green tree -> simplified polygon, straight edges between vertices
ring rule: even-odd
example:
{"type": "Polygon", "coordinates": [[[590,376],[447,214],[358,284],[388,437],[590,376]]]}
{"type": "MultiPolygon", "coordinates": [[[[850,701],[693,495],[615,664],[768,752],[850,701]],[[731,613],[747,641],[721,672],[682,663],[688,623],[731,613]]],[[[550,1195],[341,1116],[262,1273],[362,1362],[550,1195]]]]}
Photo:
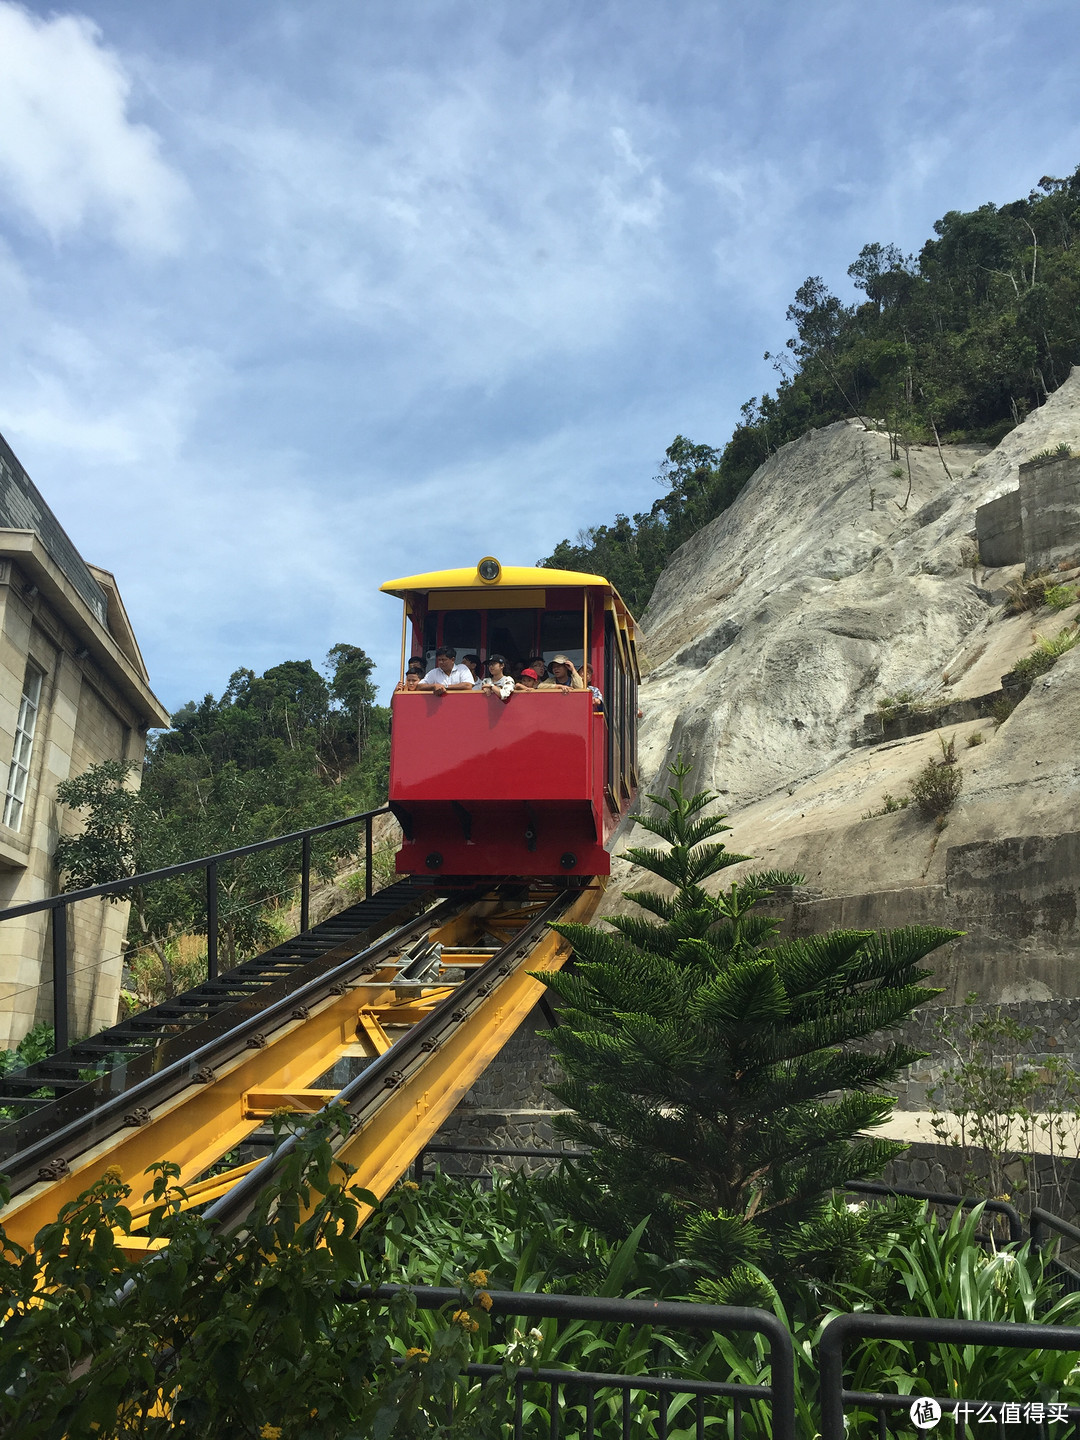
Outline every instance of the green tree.
{"type": "Polygon", "coordinates": [[[779,940],[777,921],[760,911],[774,883],[798,877],[756,874],[711,896],[703,882],[749,857],[730,853],[716,837],[728,829],[721,816],[703,813],[716,797],[707,791],[688,798],[682,787],[690,767],[677,763],[666,797],[651,796],[659,812],[638,822],[665,842],[664,848],[630,849],[628,859],[675,887],[672,895],[640,890],[627,896],[657,919],[611,916],[608,929],[576,923],[554,927],[575,946],[573,968],[542,977],[560,999],[563,1013],[552,1040],[567,1079],[552,1089],[571,1113],[556,1122],[566,1138],[590,1147],[591,1155],[552,1182],[561,1204],[606,1235],[624,1236],[648,1216],[646,1237],[659,1253],[691,1262],[701,1277],[721,1278],[720,1299],[746,1292],[749,1265],[773,1271],[827,1252],[836,1241],[825,1214],[828,1193],[854,1179],[873,1176],[905,1146],[863,1133],[886,1119],[894,1102],[880,1090],[920,1055],[909,1046],[870,1039],[899,1025],[933,994],[919,961],[956,934],[929,926],[883,932],[839,931],[798,940],[779,940]]]}
{"type": "MultiPolygon", "coordinates": [[[[164,816],[153,808],[133,785],[134,764],[111,759],[57,785],[57,802],[79,813],[84,826],[79,834],[61,835],[53,857],[66,891],[87,888],[142,873],[191,857],[178,853],[179,836],[164,816]]],[[[130,901],[129,942],[150,949],[161,965],[167,996],[174,995],[176,988],[170,953],[172,940],[196,924],[197,902],[192,878],[183,876],[111,895],[109,902],[130,901]]]]}

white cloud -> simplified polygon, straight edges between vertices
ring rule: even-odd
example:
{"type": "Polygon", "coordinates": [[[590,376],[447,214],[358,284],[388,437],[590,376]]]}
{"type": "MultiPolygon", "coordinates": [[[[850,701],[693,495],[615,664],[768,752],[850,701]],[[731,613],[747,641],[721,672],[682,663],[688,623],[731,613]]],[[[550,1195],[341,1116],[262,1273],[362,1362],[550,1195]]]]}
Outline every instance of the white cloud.
{"type": "Polygon", "coordinates": [[[289,296],[381,338],[423,340],[423,369],[428,383],[497,383],[506,371],[541,356],[596,351],[670,287],[664,259],[670,197],[648,148],[652,121],[647,110],[594,89],[541,83],[526,71],[463,68],[452,74],[397,73],[376,98],[355,89],[356,114],[313,113],[247,87],[201,123],[206,146],[237,178],[218,220],[240,248],[289,296]]]}
{"type": "Polygon", "coordinates": [[[177,248],[179,219],[186,193],[185,184],[162,159],[158,137],[147,125],[133,122],[127,114],[132,83],[116,55],[102,44],[99,28],[82,16],[64,15],[41,20],[10,0],[0,0],[0,191],[57,241],[89,225],[101,226],[128,249],[167,253],[177,248]]]}

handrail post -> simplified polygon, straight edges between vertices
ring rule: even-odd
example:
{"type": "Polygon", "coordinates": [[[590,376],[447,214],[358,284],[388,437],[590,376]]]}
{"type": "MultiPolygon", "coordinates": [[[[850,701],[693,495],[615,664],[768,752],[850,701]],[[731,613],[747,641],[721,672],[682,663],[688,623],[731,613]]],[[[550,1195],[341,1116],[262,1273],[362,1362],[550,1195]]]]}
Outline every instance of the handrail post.
{"type": "Polygon", "coordinates": [[[309,928],[311,841],[310,835],[305,835],[302,842],[301,891],[299,933],[305,933],[309,928]]]}
{"type": "Polygon", "coordinates": [[[365,880],[365,898],[370,899],[373,892],[373,817],[369,814],[365,819],[366,841],[365,880]]]}
{"type": "Polygon", "coordinates": [[[52,908],[52,937],[53,1005],[54,1053],[64,1052],[69,1046],[68,965],[68,946],[67,903],[62,903],[52,908]]]}
{"type": "Polygon", "coordinates": [[[206,868],[206,902],[208,979],[212,980],[218,978],[218,869],[216,861],[210,861],[206,868]]]}
{"type": "Polygon", "coordinates": [[[424,1179],[425,1161],[426,1149],[421,1149],[415,1158],[413,1170],[413,1179],[416,1184],[422,1184],[424,1179]]]}

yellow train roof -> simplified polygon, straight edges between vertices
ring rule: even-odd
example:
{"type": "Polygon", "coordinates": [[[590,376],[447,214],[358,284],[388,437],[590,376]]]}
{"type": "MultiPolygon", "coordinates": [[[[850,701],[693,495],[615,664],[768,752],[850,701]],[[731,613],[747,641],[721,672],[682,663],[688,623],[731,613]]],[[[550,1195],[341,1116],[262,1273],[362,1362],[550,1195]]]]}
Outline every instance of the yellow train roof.
{"type": "Polygon", "coordinates": [[[388,581],[380,586],[381,591],[400,596],[410,593],[423,593],[442,590],[459,590],[476,588],[480,592],[507,588],[602,587],[610,590],[614,589],[605,578],[597,575],[539,567],[501,566],[498,578],[492,581],[481,578],[478,565],[425,573],[388,581]]]}
{"type": "Polygon", "coordinates": [[[614,586],[604,577],[592,574],[540,567],[504,566],[492,556],[486,556],[474,566],[424,573],[388,581],[379,586],[381,591],[406,599],[412,594],[429,594],[433,592],[454,592],[455,605],[466,608],[457,598],[464,592],[489,595],[502,590],[535,590],[563,587],[583,587],[604,589],[609,595],[608,606],[614,611],[618,623],[626,629],[632,639],[636,634],[636,623],[631,611],[614,586]],[[492,563],[497,571],[493,578],[485,578],[481,573],[481,565],[490,570],[492,563]]]}

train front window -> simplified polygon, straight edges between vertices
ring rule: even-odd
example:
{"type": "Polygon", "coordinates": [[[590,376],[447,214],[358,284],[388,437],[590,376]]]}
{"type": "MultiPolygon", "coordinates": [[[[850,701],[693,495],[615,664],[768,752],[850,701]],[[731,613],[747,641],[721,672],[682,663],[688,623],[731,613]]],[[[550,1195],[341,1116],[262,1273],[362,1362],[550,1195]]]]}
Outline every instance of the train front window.
{"type": "Polygon", "coordinates": [[[515,674],[535,653],[536,610],[527,609],[493,609],[487,613],[487,633],[486,654],[501,654],[506,657],[508,672],[515,674]]]}
{"type": "Polygon", "coordinates": [[[584,617],[582,609],[570,611],[546,611],[541,616],[541,634],[540,651],[546,663],[550,663],[556,654],[565,654],[580,671],[584,661],[584,617]]]}
{"type": "Polygon", "coordinates": [[[482,625],[481,612],[476,610],[461,610],[444,612],[441,644],[456,649],[458,662],[465,654],[472,653],[479,655],[481,650],[481,629],[482,625]]]}

